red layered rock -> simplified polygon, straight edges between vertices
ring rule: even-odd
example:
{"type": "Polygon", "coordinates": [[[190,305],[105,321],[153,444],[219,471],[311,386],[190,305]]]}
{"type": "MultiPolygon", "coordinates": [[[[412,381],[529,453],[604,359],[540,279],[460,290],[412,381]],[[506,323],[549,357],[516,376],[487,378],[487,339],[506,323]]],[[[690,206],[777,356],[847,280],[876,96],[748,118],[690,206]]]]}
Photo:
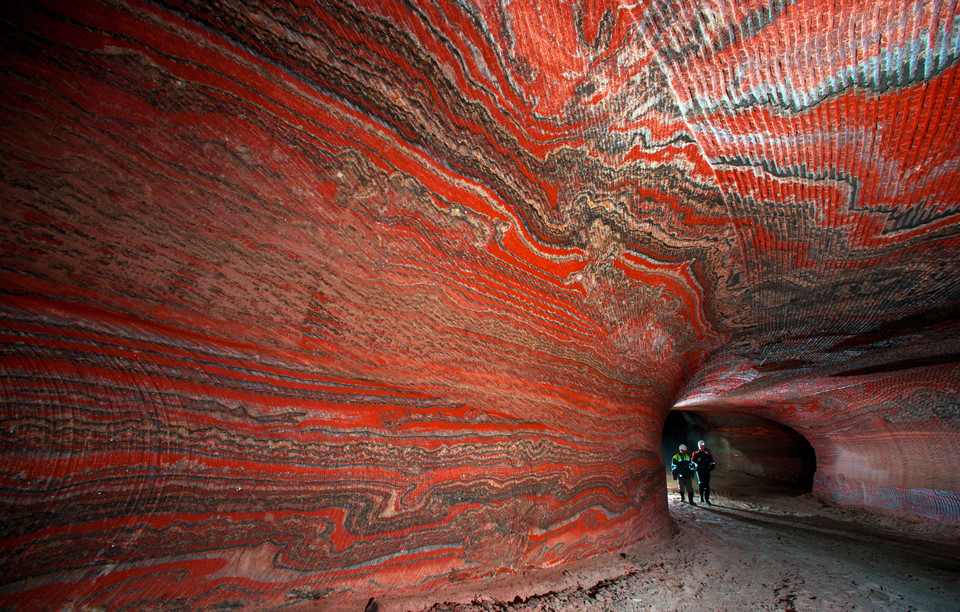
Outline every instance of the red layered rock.
{"type": "Polygon", "coordinates": [[[667,533],[660,429],[670,408],[761,416],[798,431],[817,452],[816,492],[835,500],[954,521],[960,517],[956,463],[942,448],[960,433],[958,405],[957,86],[953,82],[960,50],[954,6],[795,2],[628,4],[400,3],[78,2],[23,3],[3,9],[0,95],[0,393],[1,607],[261,607],[342,601],[369,593],[426,591],[441,584],[569,562],[667,533]]]}

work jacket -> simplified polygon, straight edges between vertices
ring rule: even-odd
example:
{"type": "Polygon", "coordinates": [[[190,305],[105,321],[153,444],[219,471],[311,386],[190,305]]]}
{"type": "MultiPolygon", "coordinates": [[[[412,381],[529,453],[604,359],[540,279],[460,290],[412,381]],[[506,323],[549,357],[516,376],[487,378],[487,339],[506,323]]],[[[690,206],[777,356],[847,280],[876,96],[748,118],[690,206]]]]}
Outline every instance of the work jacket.
{"type": "Polygon", "coordinates": [[[696,469],[698,473],[706,473],[712,471],[715,466],[715,463],[713,458],[709,451],[705,450],[698,450],[693,453],[692,458],[693,463],[696,465],[696,469]]]}
{"type": "Polygon", "coordinates": [[[672,460],[672,473],[674,480],[681,478],[692,478],[695,468],[693,463],[689,454],[685,453],[677,453],[672,460]]]}

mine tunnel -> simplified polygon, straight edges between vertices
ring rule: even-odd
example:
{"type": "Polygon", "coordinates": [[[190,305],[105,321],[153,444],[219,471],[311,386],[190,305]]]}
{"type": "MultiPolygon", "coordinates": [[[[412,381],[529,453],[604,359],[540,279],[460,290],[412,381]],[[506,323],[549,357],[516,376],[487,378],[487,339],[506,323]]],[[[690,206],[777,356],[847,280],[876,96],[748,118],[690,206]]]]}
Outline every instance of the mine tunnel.
{"type": "MultiPolygon", "coordinates": [[[[663,428],[663,458],[668,473],[674,455],[682,443],[692,454],[698,447],[698,443],[702,440],[716,463],[712,476],[711,484],[715,495],[749,496],[772,490],[800,494],[812,492],[816,467],[816,453],[807,439],[795,430],[769,419],[751,414],[732,411],[716,414],[687,411],[671,410],[666,417],[663,428]]],[[[668,479],[670,493],[676,493],[676,486],[668,479]]]]}
{"type": "Polygon", "coordinates": [[[590,599],[556,609],[705,608],[711,595],[743,606],[933,609],[958,599],[956,566],[941,544],[909,559],[930,571],[872,572],[901,586],[843,575],[890,556],[874,546],[882,534],[955,542],[960,514],[960,350],[960,16],[955,2],[821,0],[496,2],[484,0],[221,0],[41,0],[4,3],[0,24],[0,610],[427,609],[435,604],[498,605],[549,594],[590,599]],[[715,509],[674,507],[665,497],[665,446],[705,438],[719,458],[717,493],[734,480],[795,485],[792,511],[742,495],[715,509]],[[789,553],[786,542],[850,561],[834,573],[743,561],[789,553]],[[722,567],[760,567],[732,588],[721,569],[709,584],[693,570],[700,556],[722,567]],[[614,575],[673,590],[603,595],[614,575]],[[691,569],[689,581],[653,575],[675,562],[691,569]]]}

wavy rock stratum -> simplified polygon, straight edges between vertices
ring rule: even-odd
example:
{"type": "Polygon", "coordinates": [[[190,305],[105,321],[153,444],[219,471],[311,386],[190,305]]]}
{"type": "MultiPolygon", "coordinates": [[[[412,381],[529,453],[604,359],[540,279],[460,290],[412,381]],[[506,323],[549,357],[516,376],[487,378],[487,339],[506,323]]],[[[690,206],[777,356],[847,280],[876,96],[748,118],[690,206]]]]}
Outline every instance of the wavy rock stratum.
{"type": "MultiPolygon", "coordinates": [[[[0,8],[0,426],[0,607],[30,609],[254,609],[337,601],[380,592],[426,592],[441,585],[570,562],[668,533],[660,434],[668,410],[746,414],[777,422],[806,438],[816,453],[815,492],[836,502],[960,522],[960,461],[952,449],[960,432],[960,20],[955,2],[777,0],[508,2],[497,0],[245,1],[40,0],[0,8]]],[[[775,462],[778,441],[753,441],[757,455],[775,462]]]]}

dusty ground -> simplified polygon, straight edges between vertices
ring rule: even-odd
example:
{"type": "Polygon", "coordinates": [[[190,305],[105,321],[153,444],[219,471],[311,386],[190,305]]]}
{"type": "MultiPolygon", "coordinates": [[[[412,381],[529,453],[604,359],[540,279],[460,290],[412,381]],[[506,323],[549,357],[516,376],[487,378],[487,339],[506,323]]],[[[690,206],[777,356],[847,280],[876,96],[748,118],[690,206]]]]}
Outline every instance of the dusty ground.
{"type": "Polygon", "coordinates": [[[499,611],[545,611],[768,610],[904,610],[957,612],[960,608],[960,528],[833,507],[808,494],[770,488],[760,491],[754,484],[730,483],[726,488],[717,483],[711,506],[681,504],[672,491],[668,506],[679,530],[675,537],[663,544],[630,550],[589,565],[568,566],[556,579],[557,589],[549,594],[528,594],[523,575],[515,578],[513,585],[501,583],[474,595],[470,604],[439,603],[411,608],[398,601],[381,603],[380,612],[407,609],[435,612],[499,611]],[[524,593],[509,600],[508,593],[524,593]]]}

